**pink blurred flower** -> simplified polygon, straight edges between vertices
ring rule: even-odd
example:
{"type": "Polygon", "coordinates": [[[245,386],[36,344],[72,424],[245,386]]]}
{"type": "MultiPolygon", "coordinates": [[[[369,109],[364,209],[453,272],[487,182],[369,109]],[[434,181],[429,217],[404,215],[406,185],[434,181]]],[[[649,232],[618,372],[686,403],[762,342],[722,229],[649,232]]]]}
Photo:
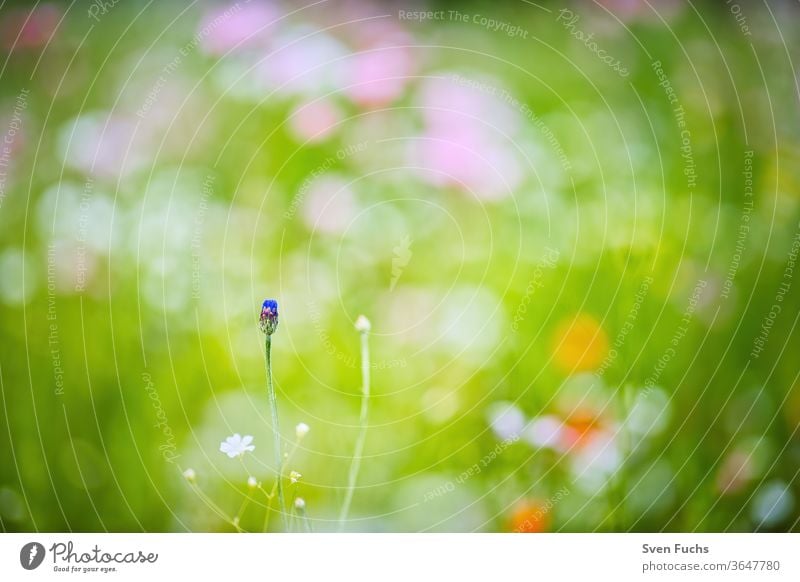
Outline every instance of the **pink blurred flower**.
{"type": "Polygon", "coordinates": [[[289,118],[289,129],[297,139],[302,141],[319,142],[328,137],[342,117],[341,110],[329,99],[320,99],[315,101],[296,107],[289,118]]]}
{"type": "Polygon", "coordinates": [[[140,143],[141,138],[136,139],[136,124],[128,118],[100,113],[92,113],[83,115],[63,125],[59,133],[59,146],[68,165],[86,173],[93,173],[101,176],[112,177],[137,169],[141,166],[144,156],[140,143]]]}
{"type": "Polygon", "coordinates": [[[464,127],[482,130],[488,128],[510,135],[516,131],[520,124],[519,113],[511,108],[502,97],[504,90],[500,82],[490,78],[468,78],[457,75],[446,76],[427,79],[420,87],[416,103],[422,108],[426,126],[436,130],[452,132],[464,127]]]}
{"type": "Polygon", "coordinates": [[[428,79],[421,88],[418,101],[423,113],[426,129],[419,142],[414,143],[411,152],[412,163],[420,168],[422,178],[438,186],[452,186],[470,192],[479,199],[496,200],[510,195],[522,182],[524,174],[511,140],[516,129],[520,125],[519,114],[508,107],[497,95],[500,89],[490,83],[482,83],[483,90],[460,83],[459,77],[428,79]]]}
{"type": "Polygon", "coordinates": [[[207,12],[199,25],[197,34],[201,40],[204,52],[214,55],[222,55],[233,49],[265,43],[270,32],[270,25],[282,15],[274,4],[256,1],[245,3],[238,2],[225,6],[217,6],[207,12]]]}
{"type": "Polygon", "coordinates": [[[628,20],[639,16],[645,12],[651,11],[646,3],[641,0],[598,0],[598,3],[623,20],[628,20]]]}
{"type": "Polygon", "coordinates": [[[649,4],[643,0],[597,0],[601,13],[605,12],[601,9],[604,7],[622,21],[625,22],[640,20],[650,21],[654,23],[660,23],[660,17],[668,21],[675,18],[684,9],[684,4],[678,0],[661,0],[655,4],[649,4]]]}
{"type": "Polygon", "coordinates": [[[282,93],[303,95],[307,96],[322,95],[340,88],[344,82],[344,61],[339,59],[347,54],[346,48],[336,39],[327,32],[304,26],[283,30],[273,44],[273,52],[259,64],[256,73],[265,90],[269,90],[280,87],[282,93]]]}
{"type": "Polygon", "coordinates": [[[451,186],[464,190],[479,199],[488,200],[498,200],[513,194],[523,179],[523,171],[513,152],[508,149],[506,145],[489,135],[465,129],[450,132],[433,130],[426,133],[419,142],[414,144],[411,155],[415,166],[421,167],[422,178],[438,186],[451,186]]]}
{"type": "Polygon", "coordinates": [[[412,36],[395,22],[384,19],[377,19],[353,27],[351,40],[357,52],[347,62],[349,72],[345,91],[353,102],[363,107],[375,108],[387,105],[401,97],[415,71],[415,56],[411,52],[414,41],[412,36]]]}
{"type": "Polygon", "coordinates": [[[412,58],[407,48],[400,47],[388,47],[356,54],[348,61],[349,71],[349,77],[345,91],[353,102],[363,107],[380,107],[388,104],[398,99],[403,93],[414,70],[412,58]]]}
{"type": "Polygon", "coordinates": [[[53,37],[62,16],[61,10],[52,4],[43,4],[31,10],[20,9],[12,10],[0,23],[0,38],[4,49],[9,50],[37,48],[45,45],[53,37]]]}

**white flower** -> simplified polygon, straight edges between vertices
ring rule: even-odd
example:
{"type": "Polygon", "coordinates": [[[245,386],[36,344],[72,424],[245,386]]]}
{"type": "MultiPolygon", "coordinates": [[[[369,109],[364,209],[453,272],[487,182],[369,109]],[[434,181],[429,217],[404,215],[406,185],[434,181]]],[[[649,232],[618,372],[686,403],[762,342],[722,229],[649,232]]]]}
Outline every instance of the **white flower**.
{"type": "Polygon", "coordinates": [[[196,478],[196,474],[194,470],[190,468],[188,468],[183,472],[183,476],[188,482],[193,483],[195,482],[196,478]]]}
{"type": "Polygon", "coordinates": [[[297,424],[295,428],[296,437],[299,440],[306,436],[310,430],[309,424],[301,423],[297,424]]]}
{"type": "Polygon", "coordinates": [[[247,482],[248,487],[252,489],[253,488],[257,487],[258,483],[254,476],[249,476],[247,482]]]}
{"type": "Polygon", "coordinates": [[[237,433],[232,436],[227,437],[225,441],[220,444],[220,451],[227,454],[229,458],[233,458],[244,455],[245,452],[252,451],[255,449],[254,445],[249,444],[253,442],[253,436],[247,435],[243,437],[237,433]]]}
{"type": "Polygon", "coordinates": [[[303,498],[299,497],[297,497],[294,502],[294,505],[296,509],[300,510],[304,510],[306,505],[306,504],[303,498]]]}
{"type": "Polygon", "coordinates": [[[357,319],[355,323],[355,327],[358,332],[365,333],[371,331],[371,323],[364,315],[360,315],[357,319]]]}
{"type": "Polygon", "coordinates": [[[498,438],[504,440],[519,437],[528,422],[524,414],[514,403],[503,401],[489,404],[487,415],[491,428],[498,438]]]}
{"type": "Polygon", "coordinates": [[[291,483],[296,483],[300,480],[302,476],[299,472],[295,471],[291,471],[289,476],[290,478],[291,483]]]}
{"type": "Polygon", "coordinates": [[[555,450],[561,450],[565,431],[563,421],[554,415],[543,415],[533,419],[527,427],[524,432],[523,438],[533,446],[541,448],[551,448],[555,450]]]}

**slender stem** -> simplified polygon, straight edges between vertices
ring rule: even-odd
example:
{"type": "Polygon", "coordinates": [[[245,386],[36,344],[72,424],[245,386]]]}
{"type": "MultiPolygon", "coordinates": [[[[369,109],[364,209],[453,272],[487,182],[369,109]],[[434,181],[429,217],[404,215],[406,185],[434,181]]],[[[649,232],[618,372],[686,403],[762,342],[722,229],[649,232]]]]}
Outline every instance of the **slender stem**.
{"type": "Polygon", "coordinates": [[[236,515],[233,520],[234,526],[236,527],[237,531],[241,533],[243,531],[240,526],[241,520],[248,505],[251,497],[249,490],[245,498],[242,503],[236,515]]]}
{"type": "Polygon", "coordinates": [[[349,473],[348,486],[339,519],[339,529],[343,528],[348,515],[359,471],[367,434],[370,388],[370,367],[368,337],[368,331],[361,331],[361,360],[362,382],[362,393],[360,417],[360,431],[357,439],[349,473]]]}
{"type": "Polygon", "coordinates": [[[618,407],[620,422],[614,436],[619,446],[622,459],[620,465],[610,477],[607,495],[610,511],[609,518],[612,532],[623,532],[626,522],[624,499],[628,491],[626,480],[626,466],[630,449],[629,421],[632,408],[631,392],[628,384],[623,384],[620,388],[620,399],[621,403],[618,407]]]}
{"type": "Polygon", "coordinates": [[[271,335],[267,334],[265,342],[266,362],[267,384],[268,396],[271,410],[275,455],[277,477],[276,478],[279,510],[281,514],[284,525],[286,525],[285,507],[282,483],[282,471],[283,465],[281,441],[278,419],[277,398],[273,383],[271,360],[271,335]]]}
{"type": "Polygon", "coordinates": [[[266,507],[264,521],[262,529],[264,533],[268,533],[269,523],[270,518],[272,511],[272,501],[275,493],[271,494],[267,493],[265,489],[263,489],[259,484],[259,489],[264,493],[268,501],[266,507]]]}
{"type": "Polygon", "coordinates": [[[629,456],[632,452],[632,436],[630,430],[630,417],[636,405],[636,397],[628,383],[622,385],[623,407],[622,416],[623,420],[620,426],[620,444],[622,461],[620,465],[617,469],[617,480],[620,488],[618,504],[619,516],[619,531],[625,531],[627,520],[625,499],[628,494],[627,471],[629,456]]]}
{"type": "MultiPolygon", "coordinates": [[[[276,480],[273,485],[269,494],[259,484],[259,487],[264,493],[268,500],[267,510],[266,510],[263,530],[265,533],[268,531],[269,519],[272,509],[272,499],[275,497],[278,481],[276,480]]],[[[286,458],[285,464],[289,465],[298,447],[298,443],[295,443],[286,458]]]]}

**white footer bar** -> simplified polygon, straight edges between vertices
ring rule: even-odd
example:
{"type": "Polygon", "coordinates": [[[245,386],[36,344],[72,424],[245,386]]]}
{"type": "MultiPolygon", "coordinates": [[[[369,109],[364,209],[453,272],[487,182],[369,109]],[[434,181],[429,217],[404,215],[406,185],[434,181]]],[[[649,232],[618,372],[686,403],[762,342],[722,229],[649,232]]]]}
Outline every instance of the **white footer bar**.
{"type": "Polygon", "coordinates": [[[250,580],[280,580],[288,582],[312,580],[382,581],[405,580],[502,580],[735,580],[800,581],[800,534],[349,534],[1,534],[0,539],[0,580],[169,580],[219,580],[243,582],[250,580]]]}

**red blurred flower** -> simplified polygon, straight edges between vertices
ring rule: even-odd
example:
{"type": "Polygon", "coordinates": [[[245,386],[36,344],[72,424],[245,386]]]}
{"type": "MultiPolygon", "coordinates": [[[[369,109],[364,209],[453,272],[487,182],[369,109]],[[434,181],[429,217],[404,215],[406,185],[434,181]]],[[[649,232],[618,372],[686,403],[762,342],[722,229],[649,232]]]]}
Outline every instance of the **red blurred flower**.
{"type": "Polygon", "coordinates": [[[61,18],[61,11],[52,4],[44,4],[32,10],[17,9],[10,12],[7,17],[0,22],[0,37],[4,49],[8,51],[35,48],[45,45],[53,36],[61,18]]]}
{"type": "Polygon", "coordinates": [[[581,409],[572,412],[564,421],[561,432],[560,444],[563,450],[578,449],[591,442],[594,437],[605,432],[603,429],[603,421],[599,415],[588,409],[581,409]]]}

